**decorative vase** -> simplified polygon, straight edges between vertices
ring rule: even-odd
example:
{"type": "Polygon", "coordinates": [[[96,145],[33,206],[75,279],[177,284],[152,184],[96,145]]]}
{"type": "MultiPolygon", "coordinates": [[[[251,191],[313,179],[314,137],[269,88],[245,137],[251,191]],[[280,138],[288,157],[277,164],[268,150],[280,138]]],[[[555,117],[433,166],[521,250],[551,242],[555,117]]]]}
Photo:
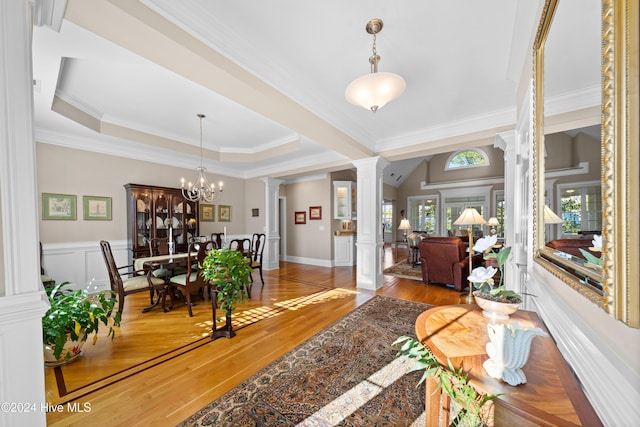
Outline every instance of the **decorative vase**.
{"type": "Polygon", "coordinates": [[[482,312],[485,317],[493,319],[503,320],[509,318],[509,315],[517,311],[520,303],[507,303],[490,300],[482,297],[480,291],[475,291],[473,294],[477,305],[484,310],[482,312]]]}
{"type": "Polygon", "coordinates": [[[86,340],[86,332],[82,330],[79,335],[78,340],[70,340],[70,334],[67,334],[67,341],[66,341],[59,358],[56,359],[54,355],[55,345],[44,345],[44,362],[45,366],[50,367],[63,366],[77,359],[81,355],[83,346],[86,340]]]}
{"type": "Polygon", "coordinates": [[[526,377],[522,369],[528,359],[532,341],[535,336],[548,336],[541,328],[531,328],[523,329],[517,322],[513,322],[509,325],[501,324],[488,324],[487,327],[490,342],[486,344],[486,351],[490,358],[483,363],[483,367],[490,376],[497,379],[501,379],[510,385],[515,386],[519,384],[526,383],[526,377]]]}

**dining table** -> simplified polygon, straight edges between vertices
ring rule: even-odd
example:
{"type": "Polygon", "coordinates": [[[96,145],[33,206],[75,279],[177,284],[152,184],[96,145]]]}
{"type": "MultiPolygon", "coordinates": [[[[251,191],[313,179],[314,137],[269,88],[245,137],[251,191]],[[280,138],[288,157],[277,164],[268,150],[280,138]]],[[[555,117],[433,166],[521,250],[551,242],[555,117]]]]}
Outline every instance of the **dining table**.
{"type": "MultiPolygon", "coordinates": [[[[168,311],[165,305],[167,295],[169,295],[171,302],[170,308],[173,308],[173,301],[175,293],[180,291],[171,286],[170,279],[176,267],[183,267],[187,265],[189,261],[189,253],[178,253],[176,254],[151,256],[147,257],[141,257],[134,260],[134,266],[137,271],[144,271],[144,274],[151,275],[155,271],[162,269],[167,271],[164,283],[160,285],[153,286],[153,290],[157,293],[157,297],[150,306],[142,310],[145,313],[157,307],[160,303],[164,312],[168,311]]],[[[196,254],[192,254],[193,259],[196,254]]]]}

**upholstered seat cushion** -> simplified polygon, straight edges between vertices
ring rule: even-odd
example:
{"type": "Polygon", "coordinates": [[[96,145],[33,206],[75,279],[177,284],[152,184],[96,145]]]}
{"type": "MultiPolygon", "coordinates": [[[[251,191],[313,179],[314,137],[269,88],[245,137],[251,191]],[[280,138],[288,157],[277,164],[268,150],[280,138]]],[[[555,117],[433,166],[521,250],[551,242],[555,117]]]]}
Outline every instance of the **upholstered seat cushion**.
{"type": "MultiPolygon", "coordinates": [[[[149,288],[149,282],[146,276],[141,275],[130,278],[122,280],[124,292],[140,289],[149,288]]],[[[165,283],[163,279],[151,276],[150,280],[153,285],[161,285],[165,283]]]]}
{"type": "Polygon", "coordinates": [[[165,279],[169,273],[170,272],[166,269],[161,268],[152,271],[152,276],[165,279]]]}
{"type": "Polygon", "coordinates": [[[41,274],[41,282],[44,283],[48,283],[53,281],[53,279],[47,275],[41,274]]]}
{"type": "MultiPolygon", "coordinates": [[[[183,274],[177,275],[171,278],[171,283],[174,283],[179,285],[186,286],[187,277],[187,273],[183,274]]],[[[190,277],[189,280],[191,284],[197,280],[197,272],[192,272],[190,277]]]]}

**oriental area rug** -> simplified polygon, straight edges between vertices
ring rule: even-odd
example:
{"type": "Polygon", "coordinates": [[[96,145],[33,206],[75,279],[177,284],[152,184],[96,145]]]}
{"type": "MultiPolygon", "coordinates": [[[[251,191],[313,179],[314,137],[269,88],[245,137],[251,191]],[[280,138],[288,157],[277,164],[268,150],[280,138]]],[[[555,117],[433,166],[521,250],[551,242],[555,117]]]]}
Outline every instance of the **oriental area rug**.
{"type": "Polygon", "coordinates": [[[414,336],[415,321],[419,314],[432,307],[425,304],[377,296],[257,373],[244,382],[182,422],[180,426],[399,426],[424,425],[425,385],[417,386],[423,372],[408,372],[415,362],[396,355],[397,349],[391,345],[400,335],[414,336]]]}
{"type": "Polygon", "coordinates": [[[398,277],[405,278],[422,281],[422,273],[420,264],[415,265],[404,260],[388,268],[384,269],[383,274],[398,277]]]}

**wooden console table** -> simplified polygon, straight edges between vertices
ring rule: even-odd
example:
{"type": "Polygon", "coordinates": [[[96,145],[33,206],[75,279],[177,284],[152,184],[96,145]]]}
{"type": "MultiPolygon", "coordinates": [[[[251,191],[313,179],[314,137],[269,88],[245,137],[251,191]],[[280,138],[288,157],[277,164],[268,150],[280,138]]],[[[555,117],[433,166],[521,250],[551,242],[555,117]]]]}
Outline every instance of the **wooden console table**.
{"type": "MultiPolygon", "coordinates": [[[[449,358],[456,369],[463,365],[470,382],[478,391],[489,394],[504,394],[494,400],[494,426],[602,426],[601,422],[582,390],[579,383],[560,353],[551,337],[534,337],[529,359],[523,369],[528,382],[514,387],[491,377],[483,370],[482,363],[489,358],[484,347],[489,341],[486,324],[494,321],[484,317],[478,306],[473,305],[454,305],[437,307],[424,312],[417,318],[415,327],[418,340],[429,348],[440,363],[446,366],[449,358]]],[[[448,425],[448,397],[437,391],[437,381],[428,376],[426,395],[426,426],[438,426],[441,414],[448,425]]],[[[518,311],[507,320],[496,322],[509,323],[516,321],[523,327],[539,327],[548,332],[535,312],[518,311]]]]}

